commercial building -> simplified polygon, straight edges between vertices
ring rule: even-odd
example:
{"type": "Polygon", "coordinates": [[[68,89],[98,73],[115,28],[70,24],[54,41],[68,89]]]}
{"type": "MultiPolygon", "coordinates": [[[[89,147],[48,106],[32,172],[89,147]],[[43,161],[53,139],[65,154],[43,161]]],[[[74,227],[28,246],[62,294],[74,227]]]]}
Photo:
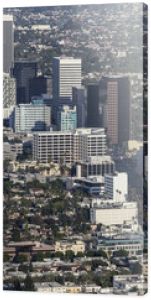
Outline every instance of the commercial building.
{"type": "Polygon", "coordinates": [[[105,193],[108,198],[113,200],[117,202],[123,202],[127,200],[128,190],[128,177],[127,173],[121,172],[122,173],[117,172],[113,174],[106,174],[105,177],[105,193]]]}
{"type": "Polygon", "coordinates": [[[76,107],[70,108],[69,106],[65,106],[59,107],[57,114],[57,118],[58,130],[62,131],[66,131],[73,130],[77,128],[77,116],[76,107]]]}
{"type": "Polygon", "coordinates": [[[32,97],[37,96],[41,96],[42,94],[46,94],[50,96],[51,94],[51,79],[47,77],[42,76],[36,77],[29,79],[29,98],[31,102],[32,97]]]}
{"type": "Polygon", "coordinates": [[[103,238],[97,239],[96,244],[96,249],[99,250],[101,249],[102,250],[108,253],[108,252],[112,254],[111,255],[115,252],[113,251],[126,250],[129,254],[131,256],[142,256],[143,252],[143,238],[141,235],[137,234],[123,234],[121,235],[117,235],[113,237],[109,238],[103,238]]]}
{"type": "Polygon", "coordinates": [[[131,221],[133,219],[138,218],[138,210],[137,203],[135,202],[126,202],[117,204],[109,203],[110,202],[106,200],[106,203],[105,203],[98,205],[97,204],[93,206],[90,211],[91,221],[92,224],[98,224],[100,223],[104,225],[110,226],[111,225],[121,225],[125,222],[127,221],[131,221]]]}
{"type": "Polygon", "coordinates": [[[82,161],[77,163],[76,168],[76,176],[78,177],[82,177],[99,176],[104,177],[106,173],[107,174],[113,174],[115,171],[115,164],[111,157],[109,156],[94,156],[96,157],[91,157],[86,161],[82,161]]]}
{"type": "Polygon", "coordinates": [[[103,128],[99,129],[85,128],[78,129],[71,131],[57,131],[42,133],[35,133],[33,139],[33,159],[42,162],[48,162],[50,159],[55,162],[58,163],[62,162],[71,164],[78,161],[82,160],[86,160],[92,156],[100,156],[106,154],[106,136],[103,128]]]}
{"type": "Polygon", "coordinates": [[[79,128],[86,127],[86,123],[87,109],[87,104],[86,91],[84,87],[79,88],[73,87],[72,90],[72,104],[76,106],[77,114],[77,128],[79,128]]]}
{"type": "Polygon", "coordinates": [[[103,194],[104,190],[104,185],[101,180],[97,180],[99,179],[95,177],[91,178],[86,178],[76,179],[75,182],[74,186],[75,190],[76,188],[80,189],[79,188],[83,191],[91,195],[100,196],[98,195],[103,194]]]}
{"type": "Polygon", "coordinates": [[[56,100],[71,99],[72,97],[72,87],[75,87],[80,88],[81,86],[81,59],[78,59],[70,57],[54,57],[53,60],[53,98],[56,100]]]}
{"type": "Polygon", "coordinates": [[[99,84],[91,84],[87,86],[87,127],[102,127],[103,125],[103,124],[102,105],[100,95],[100,88],[99,84]]]}
{"type": "Polygon", "coordinates": [[[10,108],[11,106],[15,106],[16,104],[16,82],[15,78],[11,77],[9,73],[4,73],[3,76],[3,107],[6,108],[10,108]]]}
{"type": "Polygon", "coordinates": [[[10,73],[12,66],[13,68],[14,58],[14,35],[13,20],[13,16],[11,15],[3,15],[3,72],[6,73],[10,73]]]}
{"type": "Polygon", "coordinates": [[[29,84],[30,79],[35,78],[37,75],[37,61],[31,61],[24,59],[20,59],[19,61],[15,61],[14,66],[13,74],[16,79],[17,87],[17,104],[25,104],[30,103],[29,84]]]}
{"type": "Polygon", "coordinates": [[[18,133],[28,133],[34,131],[45,131],[50,129],[51,117],[51,110],[49,106],[38,104],[40,105],[28,104],[20,104],[14,108],[14,131],[18,133]]]}
{"type": "Polygon", "coordinates": [[[109,77],[103,77],[100,82],[100,92],[101,102],[103,105],[103,125],[107,130],[107,134],[109,142],[114,145],[121,144],[129,140],[130,134],[130,83],[128,77],[113,76],[109,77]]]}

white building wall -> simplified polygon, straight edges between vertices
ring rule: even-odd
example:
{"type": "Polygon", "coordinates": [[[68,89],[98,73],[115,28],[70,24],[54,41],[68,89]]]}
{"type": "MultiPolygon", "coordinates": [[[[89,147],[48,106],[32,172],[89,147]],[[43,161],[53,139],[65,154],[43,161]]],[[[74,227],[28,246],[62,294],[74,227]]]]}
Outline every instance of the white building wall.
{"type": "Polygon", "coordinates": [[[92,208],[90,212],[91,218],[91,223],[94,224],[98,224],[100,223],[107,226],[114,225],[121,225],[126,221],[128,221],[138,217],[138,211],[137,204],[133,202],[131,205],[124,206],[120,208],[92,208]]]}
{"type": "Polygon", "coordinates": [[[122,202],[126,201],[128,192],[128,177],[127,173],[121,172],[122,173],[117,173],[114,175],[106,175],[105,178],[105,192],[110,199],[112,199],[117,202],[122,202]]]}

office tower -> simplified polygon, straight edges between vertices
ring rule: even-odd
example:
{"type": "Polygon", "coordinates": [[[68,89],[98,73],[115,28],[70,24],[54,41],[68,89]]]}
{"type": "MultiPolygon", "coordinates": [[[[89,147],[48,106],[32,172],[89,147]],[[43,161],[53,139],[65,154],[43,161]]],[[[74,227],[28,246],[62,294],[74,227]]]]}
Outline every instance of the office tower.
{"type": "Polygon", "coordinates": [[[84,160],[88,160],[92,156],[100,156],[106,154],[106,137],[104,129],[100,129],[82,128],[83,129],[78,129],[71,131],[58,131],[42,133],[35,133],[33,140],[33,156],[34,160],[38,160],[41,162],[48,162],[50,159],[59,164],[62,160],[67,163],[71,164],[78,161],[84,160]]]}
{"type": "Polygon", "coordinates": [[[113,160],[112,160],[110,156],[98,156],[100,157],[94,156],[95,157],[91,157],[86,161],[79,161],[76,167],[76,171],[77,177],[83,177],[98,176],[103,178],[106,174],[113,174],[115,171],[115,164],[113,160]]]}
{"type": "Polygon", "coordinates": [[[10,73],[11,68],[13,67],[14,59],[14,37],[13,20],[13,16],[11,15],[3,15],[3,72],[6,73],[10,73]]]}
{"type": "Polygon", "coordinates": [[[130,130],[130,83],[128,77],[110,76],[112,77],[103,77],[100,82],[100,90],[101,102],[103,103],[104,109],[103,114],[104,126],[107,130],[107,136],[110,143],[114,145],[121,144],[124,142],[129,140],[130,130]]]}
{"type": "Polygon", "coordinates": [[[57,122],[58,126],[58,130],[64,131],[69,130],[67,131],[72,130],[77,128],[77,116],[76,107],[70,108],[69,106],[65,106],[65,105],[58,109],[57,117],[58,121],[57,122]]]}
{"type": "Polygon", "coordinates": [[[113,200],[117,202],[123,202],[127,200],[128,190],[128,178],[127,173],[122,173],[124,172],[118,173],[118,172],[112,175],[109,174],[105,175],[105,193],[108,198],[113,200]]]}
{"type": "Polygon", "coordinates": [[[28,104],[21,104],[17,106],[16,106],[14,110],[14,128],[15,132],[19,132],[28,133],[34,131],[45,131],[50,129],[50,121],[51,119],[50,114],[51,112],[50,107],[44,105],[38,104],[40,105],[28,104]]]}
{"type": "Polygon", "coordinates": [[[87,86],[87,127],[102,127],[102,105],[100,97],[100,89],[99,84],[91,84],[87,86]]]}
{"type": "Polygon", "coordinates": [[[51,79],[47,77],[42,76],[36,77],[29,79],[29,98],[31,102],[32,97],[35,96],[41,96],[42,94],[46,94],[50,96],[51,90],[50,92],[51,88],[51,79]]]}
{"type": "Polygon", "coordinates": [[[77,114],[77,128],[81,128],[86,126],[86,117],[87,113],[86,90],[85,91],[84,87],[79,88],[73,87],[72,90],[72,104],[76,106],[77,114]]]}
{"type": "Polygon", "coordinates": [[[14,67],[13,74],[16,79],[17,85],[17,104],[21,104],[30,103],[29,86],[29,80],[37,76],[37,61],[30,61],[23,59],[19,60],[14,63],[14,67]]]}
{"type": "Polygon", "coordinates": [[[9,75],[11,74],[5,73],[3,75],[3,106],[4,108],[8,108],[12,106],[15,106],[16,104],[16,82],[15,78],[14,78],[9,75]]]}
{"type": "Polygon", "coordinates": [[[75,87],[80,88],[81,86],[81,59],[72,58],[68,57],[57,57],[53,58],[53,66],[52,64],[53,70],[53,97],[55,101],[71,100],[72,98],[72,87],[75,87]]]}

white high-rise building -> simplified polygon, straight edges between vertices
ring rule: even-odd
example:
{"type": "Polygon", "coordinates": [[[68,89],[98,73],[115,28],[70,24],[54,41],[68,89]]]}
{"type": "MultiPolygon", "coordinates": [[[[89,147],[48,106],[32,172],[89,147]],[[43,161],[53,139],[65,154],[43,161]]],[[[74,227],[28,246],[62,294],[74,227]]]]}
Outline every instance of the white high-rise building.
{"type": "Polygon", "coordinates": [[[13,20],[13,16],[11,15],[3,15],[3,72],[6,73],[10,73],[10,69],[13,67],[14,61],[14,35],[13,20]]]}
{"type": "Polygon", "coordinates": [[[23,132],[28,133],[34,131],[45,131],[50,129],[51,116],[50,115],[51,111],[50,107],[47,106],[42,104],[34,105],[36,104],[21,104],[17,106],[16,106],[14,110],[14,128],[15,132],[23,132]]]}
{"type": "Polygon", "coordinates": [[[103,128],[96,129],[88,128],[83,128],[70,131],[57,131],[42,133],[35,133],[33,140],[33,156],[34,160],[38,160],[41,162],[48,162],[50,158],[54,162],[58,163],[62,162],[71,164],[71,163],[82,160],[86,160],[91,157],[105,155],[106,153],[106,137],[105,132],[103,128]]]}
{"type": "Polygon", "coordinates": [[[53,98],[56,100],[71,99],[72,97],[72,87],[82,88],[81,87],[81,59],[74,58],[70,57],[54,57],[53,60],[53,98]]]}
{"type": "Polygon", "coordinates": [[[117,202],[123,202],[127,200],[128,190],[128,177],[127,173],[121,172],[122,173],[117,172],[114,174],[109,174],[105,175],[105,191],[106,195],[108,198],[113,200],[117,202]]]}

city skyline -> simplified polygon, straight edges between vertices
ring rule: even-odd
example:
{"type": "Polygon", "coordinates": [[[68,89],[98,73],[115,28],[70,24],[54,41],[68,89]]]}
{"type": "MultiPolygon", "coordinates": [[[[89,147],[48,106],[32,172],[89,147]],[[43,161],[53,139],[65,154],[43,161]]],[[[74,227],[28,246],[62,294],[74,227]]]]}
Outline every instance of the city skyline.
{"type": "MultiPolygon", "coordinates": [[[[41,291],[68,293],[128,294],[133,293],[139,295],[147,293],[147,163],[144,168],[143,162],[148,156],[143,154],[144,144],[143,128],[144,128],[143,104],[147,99],[147,66],[140,63],[147,58],[147,5],[136,3],[132,4],[90,5],[57,7],[13,8],[4,9],[4,19],[15,21],[11,25],[14,29],[14,58],[4,54],[8,68],[3,80],[4,115],[3,119],[4,187],[4,257],[3,274],[4,290],[41,291]],[[131,30],[130,21],[135,30],[131,30]]],[[[8,41],[8,33],[4,30],[4,40],[8,41]]]]}

